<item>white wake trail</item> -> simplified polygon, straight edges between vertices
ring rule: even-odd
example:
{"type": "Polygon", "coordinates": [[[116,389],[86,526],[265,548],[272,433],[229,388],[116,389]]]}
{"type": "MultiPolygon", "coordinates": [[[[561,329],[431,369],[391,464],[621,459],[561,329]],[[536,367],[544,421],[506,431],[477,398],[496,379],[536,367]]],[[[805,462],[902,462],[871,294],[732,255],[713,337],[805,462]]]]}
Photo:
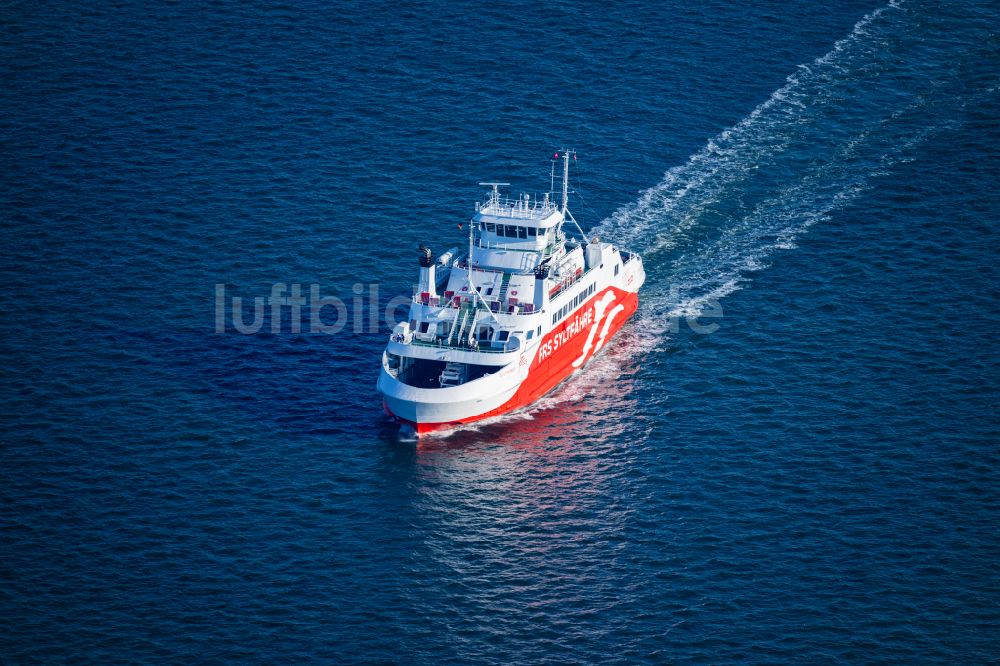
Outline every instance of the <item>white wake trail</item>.
{"type": "Polygon", "coordinates": [[[922,72],[914,73],[908,50],[921,47],[909,33],[927,17],[916,16],[896,0],[861,18],[846,37],[836,42],[830,51],[789,76],[785,84],[737,124],[717,135],[683,164],[667,171],[662,181],[598,226],[596,232],[644,255],[649,279],[642,295],[638,327],[649,333],[635,351],[641,355],[665,343],[665,336],[677,330],[678,318],[694,316],[740,288],[753,272],[766,268],[774,251],[795,249],[797,238],[810,227],[852,203],[879,178],[908,157],[928,137],[950,127],[955,108],[967,102],[949,88],[946,73],[957,56],[974,57],[967,52],[920,52],[922,72]]]}

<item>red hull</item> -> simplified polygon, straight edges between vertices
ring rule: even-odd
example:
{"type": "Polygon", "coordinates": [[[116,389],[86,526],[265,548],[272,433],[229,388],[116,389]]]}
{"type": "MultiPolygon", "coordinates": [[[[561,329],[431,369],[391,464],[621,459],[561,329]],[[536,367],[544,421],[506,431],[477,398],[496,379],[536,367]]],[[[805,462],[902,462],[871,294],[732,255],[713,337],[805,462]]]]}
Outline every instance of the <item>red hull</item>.
{"type": "Polygon", "coordinates": [[[610,286],[594,296],[550,331],[537,347],[528,374],[514,395],[503,405],[493,410],[468,418],[442,423],[415,423],[395,416],[383,405],[387,412],[399,422],[410,426],[418,434],[424,434],[505,414],[529,405],[550,391],[575,371],[586,364],[602,347],[608,343],[638,308],[638,295],[634,292],[627,292],[610,286]],[[594,313],[594,305],[609,292],[615,293],[615,299],[607,305],[606,314],[595,323],[591,317],[588,325],[574,330],[573,323],[594,313]],[[606,334],[597,336],[595,349],[595,337],[590,334],[593,326],[600,334],[606,325],[606,334]]]}

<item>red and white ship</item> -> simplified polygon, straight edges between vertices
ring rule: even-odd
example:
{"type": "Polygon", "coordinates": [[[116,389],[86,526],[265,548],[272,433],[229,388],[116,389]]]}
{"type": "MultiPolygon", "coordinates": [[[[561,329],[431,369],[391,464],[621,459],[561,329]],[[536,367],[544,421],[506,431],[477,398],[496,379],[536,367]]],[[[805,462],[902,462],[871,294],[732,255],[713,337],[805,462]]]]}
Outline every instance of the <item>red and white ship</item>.
{"type": "Polygon", "coordinates": [[[567,208],[570,151],[562,151],[563,173],[561,206],[556,206],[548,193],[541,202],[523,194],[514,200],[501,197],[499,188],[507,183],[480,183],[493,187],[486,201],[478,204],[470,226],[468,252],[460,255],[457,247],[435,258],[429,248],[420,246],[419,281],[407,321],[395,326],[384,354],[378,384],[386,411],[396,420],[421,434],[504,414],[529,405],[581,368],[609,342],[638,307],[638,291],[646,279],[641,257],[595,238],[588,239],[567,208]],[[581,240],[567,239],[562,228],[568,218],[578,230],[581,240]]]}

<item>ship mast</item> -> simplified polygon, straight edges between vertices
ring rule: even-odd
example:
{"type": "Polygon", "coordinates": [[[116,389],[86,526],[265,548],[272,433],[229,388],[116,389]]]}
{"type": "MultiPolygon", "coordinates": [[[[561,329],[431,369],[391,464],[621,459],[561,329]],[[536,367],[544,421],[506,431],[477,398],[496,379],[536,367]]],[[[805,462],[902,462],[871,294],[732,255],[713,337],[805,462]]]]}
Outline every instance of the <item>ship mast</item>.
{"type": "Polygon", "coordinates": [[[569,167],[569,163],[570,151],[563,150],[563,171],[562,194],[562,200],[561,211],[565,217],[568,209],[568,189],[569,167]]]}
{"type": "Polygon", "coordinates": [[[589,239],[584,232],[573,216],[568,210],[568,194],[569,172],[569,160],[571,152],[575,158],[575,151],[563,150],[563,171],[562,194],[562,200],[561,211],[565,219],[567,215],[579,232],[585,243],[589,243],[589,239]]]}

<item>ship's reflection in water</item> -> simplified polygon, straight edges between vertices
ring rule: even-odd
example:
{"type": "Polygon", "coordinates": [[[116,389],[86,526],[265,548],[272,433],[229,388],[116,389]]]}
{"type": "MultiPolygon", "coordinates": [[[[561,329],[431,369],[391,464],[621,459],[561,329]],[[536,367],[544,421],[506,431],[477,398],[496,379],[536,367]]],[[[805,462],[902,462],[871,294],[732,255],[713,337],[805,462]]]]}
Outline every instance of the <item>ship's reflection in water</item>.
{"type": "MultiPolygon", "coordinates": [[[[565,631],[570,624],[585,625],[596,607],[616,603],[630,594],[621,585],[628,512],[634,511],[635,475],[631,461],[646,438],[641,425],[635,421],[636,401],[631,395],[638,367],[633,354],[609,350],[539,403],[532,411],[441,437],[421,438],[417,444],[396,444],[396,464],[408,469],[405,511],[412,543],[421,556],[408,558],[415,579],[438,579],[443,568],[457,587],[440,600],[442,607],[461,602],[467,613],[454,621],[482,627],[496,624],[497,613],[560,613],[563,620],[546,622],[549,631],[565,631]],[[569,585],[578,603],[568,605],[565,593],[569,585]]],[[[629,340],[626,328],[616,341],[625,346],[629,340]]],[[[419,597],[426,611],[428,602],[425,592],[419,597]]]]}

